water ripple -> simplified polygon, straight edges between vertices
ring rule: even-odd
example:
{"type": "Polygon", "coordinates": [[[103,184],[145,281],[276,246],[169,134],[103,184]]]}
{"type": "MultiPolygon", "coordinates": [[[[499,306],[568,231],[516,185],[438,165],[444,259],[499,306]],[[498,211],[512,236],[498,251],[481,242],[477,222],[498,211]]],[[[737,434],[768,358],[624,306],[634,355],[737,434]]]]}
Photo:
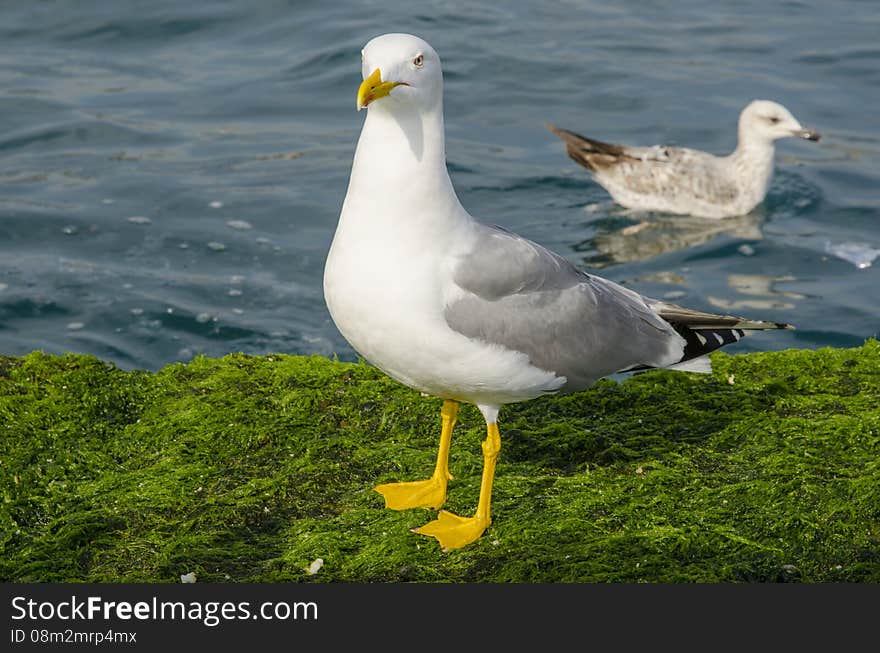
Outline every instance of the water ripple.
{"type": "Polygon", "coordinates": [[[448,166],[463,203],[478,218],[510,228],[641,292],[659,294],[710,311],[713,299],[764,318],[794,321],[799,329],[738,343],[739,350],[857,344],[876,332],[880,265],[860,268],[832,254],[836,245],[856,243],[878,250],[880,171],[875,109],[880,103],[878,21],[860,2],[747,3],[737,8],[690,0],[667,2],[460,3],[250,2],[108,2],[71,4],[8,0],[0,10],[0,355],[34,350],[91,352],[127,367],[153,368],[200,353],[219,355],[232,351],[354,354],[333,326],[321,296],[323,264],[347,186],[352,157],[363,117],[353,107],[360,76],[360,49],[368,39],[390,28],[424,34],[444,58],[448,166]],[[826,136],[816,148],[790,140],[779,143],[777,172],[765,203],[742,223],[703,224],[623,211],[573,162],[543,124],[550,121],[602,139],[643,144],[670,142],[724,154],[735,146],[737,113],[754,97],[778,99],[826,136]],[[770,295],[751,295],[757,279],[786,280],[770,295]]]}

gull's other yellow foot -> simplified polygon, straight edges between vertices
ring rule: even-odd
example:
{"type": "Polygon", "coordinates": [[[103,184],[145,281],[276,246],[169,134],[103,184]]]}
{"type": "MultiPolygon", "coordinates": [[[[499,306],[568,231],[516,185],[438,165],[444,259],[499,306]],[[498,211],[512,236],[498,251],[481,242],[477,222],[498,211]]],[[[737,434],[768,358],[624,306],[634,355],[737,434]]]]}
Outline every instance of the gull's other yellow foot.
{"type": "Polygon", "coordinates": [[[480,537],[491,522],[490,518],[478,516],[468,517],[461,517],[445,510],[439,512],[438,518],[413,531],[418,533],[436,538],[439,542],[444,551],[461,548],[475,541],[480,537]]]}
{"type": "Polygon", "coordinates": [[[382,484],[373,489],[383,495],[385,502],[385,507],[396,510],[401,510],[413,508],[428,508],[439,509],[446,500],[447,481],[436,476],[425,480],[382,484]]]}

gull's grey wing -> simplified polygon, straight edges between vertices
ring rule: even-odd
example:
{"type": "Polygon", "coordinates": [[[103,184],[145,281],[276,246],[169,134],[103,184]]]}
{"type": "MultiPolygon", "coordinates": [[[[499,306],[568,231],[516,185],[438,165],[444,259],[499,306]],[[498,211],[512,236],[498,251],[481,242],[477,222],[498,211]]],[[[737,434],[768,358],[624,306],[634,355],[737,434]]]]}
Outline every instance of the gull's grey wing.
{"type": "Polygon", "coordinates": [[[465,292],[445,307],[445,317],[450,327],[461,334],[527,354],[534,365],[567,378],[563,391],[573,391],[587,387],[601,377],[638,366],[666,366],[681,361],[685,342],[669,323],[657,315],[640,295],[611,282],[582,272],[563,258],[528,240],[498,228],[480,225],[475,246],[458,260],[454,272],[454,282],[465,292]]]}

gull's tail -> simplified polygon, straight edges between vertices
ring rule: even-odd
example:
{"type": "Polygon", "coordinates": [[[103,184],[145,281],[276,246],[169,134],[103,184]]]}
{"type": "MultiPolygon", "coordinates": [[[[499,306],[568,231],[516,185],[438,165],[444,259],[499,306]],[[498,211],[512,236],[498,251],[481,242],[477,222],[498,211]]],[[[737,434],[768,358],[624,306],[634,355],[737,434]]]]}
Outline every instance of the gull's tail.
{"type": "Polygon", "coordinates": [[[670,324],[685,341],[685,345],[681,359],[668,368],[673,369],[707,373],[711,371],[711,365],[706,355],[726,345],[735,343],[745,336],[747,331],[757,330],[794,329],[792,325],[786,323],[752,320],[735,316],[706,313],[689,309],[673,304],[656,300],[645,298],[650,307],[662,318],[670,324]]]}
{"type": "Polygon", "coordinates": [[[589,169],[594,171],[599,168],[606,167],[627,156],[624,146],[607,143],[586,137],[571,131],[559,128],[552,124],[546,124],[547,128],[565,142],[568,154],[571,159],[589,169]]]}

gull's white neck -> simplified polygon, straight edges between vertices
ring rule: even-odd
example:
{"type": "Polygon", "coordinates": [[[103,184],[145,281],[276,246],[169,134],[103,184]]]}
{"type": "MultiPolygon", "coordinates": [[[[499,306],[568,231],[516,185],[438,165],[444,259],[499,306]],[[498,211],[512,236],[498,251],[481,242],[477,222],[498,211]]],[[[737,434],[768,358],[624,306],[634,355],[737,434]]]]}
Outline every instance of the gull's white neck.
{"type": "Polygon", "coordinates": [[[775,142],[764,135],[756,133],[750,130],[741,124],[738,130],[738,142],[737,147],[732,156],[743,160],[747,160],[758,166],[772,168],[775,151],[775,142]]]}
{"type": "Polygon", "coordinates": [[[442,105],[431,111],[421,111],[410,105],[404,105],[390,97],[370,106],[356,149],[348,191],[340,219],[340,229],[344,222],[373,220],[372,228],[443,230],[450,226],[444,218],[458,222],[466,214],[459,203],[446,168],[444,128],[442,105]],[[375,224],[376,219],[382,220],[385,224],[375,224]]]}
{"type": "Polygon", "coordinates": [[[762,201],[770,184],[773,174],[775,151],[774,141],[758,135],[740,126],[738,133],[738,144],[736,149],[729,157],[735,168],[737,178],[742,180],[743,201],[749,204],[756,204],[762,201]]]}

